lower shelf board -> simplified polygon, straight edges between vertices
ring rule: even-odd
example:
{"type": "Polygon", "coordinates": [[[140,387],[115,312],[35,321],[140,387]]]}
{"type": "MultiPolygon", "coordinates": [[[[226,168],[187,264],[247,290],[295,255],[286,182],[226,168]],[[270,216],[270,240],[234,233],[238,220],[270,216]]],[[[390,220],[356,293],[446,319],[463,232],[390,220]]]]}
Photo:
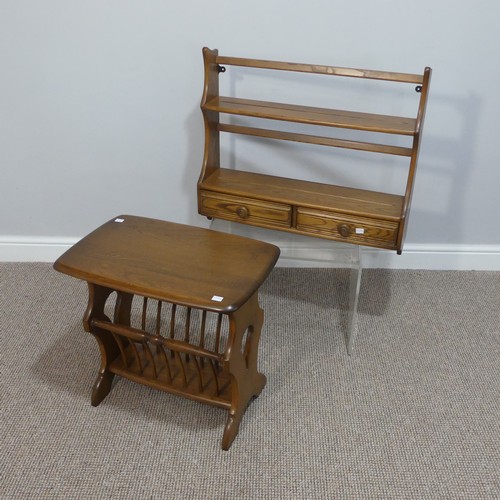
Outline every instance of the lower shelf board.
{"type": "Polygon", "coordinates": [[[235,196],[241,196],[274,203],[335,211],[365,217],[389,220],[399,222],[402,213],[404,197],[399,195],[306,181],[229,169],[219,168],[198,185],[200,190],[214,191],[235,196]]]}
{"type": "Polygon", "coordinates": [[[153,346],[145,349],[140,343],[134,346],[128,345],[123,354],[118,356],[110,365],[109,370],[113,373],[138,383],[160,390],[212,405],[227,409],[231,407],[231,391],[230,376],[219,363],[196,356],[165,350],[157,351],[153,346]]]}
{"type": "Polygon", "coordinates": [[[199,184],[198,193],[199,213],[213,218],[233,221],[272,229],[276,229],[350,243],[395,250],[403,209],[403,197],[398,195],[362,190],[226,169],[217,169],[204,181],[199,184]]]}

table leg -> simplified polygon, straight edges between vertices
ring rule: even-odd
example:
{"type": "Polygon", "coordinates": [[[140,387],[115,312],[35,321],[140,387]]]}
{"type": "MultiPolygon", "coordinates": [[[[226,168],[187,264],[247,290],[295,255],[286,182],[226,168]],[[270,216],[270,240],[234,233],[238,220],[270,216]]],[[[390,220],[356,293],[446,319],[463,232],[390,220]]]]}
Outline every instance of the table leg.
{"type": "MultiPolygon", "coordinates": [[[[83,319],[84,329],[92,334],[97,340],[101,356],[101,364],[98,376],[94,384],[92,392],[91,404],[96,407],[107,396],[111,389],[114,375],[108,368],[111,363],[119,353],[119,349],[115,341],[110,333],[104,330],[95,327],[92,323],[92,319],[99,319],[109,321],[104,312],[104,307],[107,300],[114,290],[106,287],[88,283],[89,295],[88,306],[83,319]]],[[[117,310],[121,309],[117,300],[117,310]]],[[[115,316],[117,315],[117,311],[115,311],[115,316]]]]}
{"type": "Polygon", "coordinates": [[[232,399],[227,422],[225,428],[222,441],[222,448],[227,451],[238,433],[240,423],[247,406],[251,399],[259,395],[266,383],[266,377],[257,370],[258,347],[264,315],[262,310],[258,305],[257,291],[246,304],[229,316],[230,324],[229,341],[224,360],[231,378],[231,385],[232,399]]]}

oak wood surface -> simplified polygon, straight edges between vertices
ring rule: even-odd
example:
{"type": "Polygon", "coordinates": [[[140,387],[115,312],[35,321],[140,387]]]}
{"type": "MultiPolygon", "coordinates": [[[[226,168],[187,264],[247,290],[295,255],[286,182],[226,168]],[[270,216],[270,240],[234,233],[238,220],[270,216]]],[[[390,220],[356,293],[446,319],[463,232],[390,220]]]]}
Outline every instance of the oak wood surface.
{"type": "Polygon", "coordinates": [[[91,327],[101,329],[118,334],[113,337],[122,345],[122,356],[116,356],[109,366],[110,372],[151,387],[211,405],[229,409],[231,405],[231,383],[229,373],[215,367],[212,361],[221,362],[223,357],[212,352],[178,340],[159,337],[149,334],[143,330],[128,327],[104,321],[94,320],[91,327]],[[120,336],[134,339],[138,343],[120,341],[120,336]]]}
{"type": "Polygon", "coordinates": [[[237,236],[185,225],[139,217],[124,215],[109,221],[84,238],[60,257],[53,266],[56,270],[86,281],[107,287],[185,305],[221,312],[228,312],[236,309],[248,300],[265,279],[278,259],[279,249],[273,245],[237,236]],[[219,303],[211,299],[215,296],[223,297],[219,303]],[[122,218],[124,222],[114,222],[122,218]]]}
{"type": "Polygon", "coordinates": [[[360,216],[371,217],[396,221],[400,219],[403,201],[403,196],[346,187],[254,173],[229,169],[220,168],[200,185],[200,189],[229,194],[243,197],[252,198],[305,207],[343,212],[360,216]]]}
{"type": "Polygon", "coordinates": [[[382,220],[369,219],[361,217],[355,217],[344,214],[306,209],[299,207],[297,211],[297,220],[296,225],[297,229],[306,233],[322,235],[334,237],[340,240],[344,239],[349,241],[349,243],[354,243],[381,246],[381,242],[384,242],[388,248],[394,247],[398,227],[398,223],[382,220]],[[355,230],[361,229],[359,233],[355,230]]]}
{"type": "Polygon", "coordinates": [[[395,250],[401,254],[408,219],[431,75],[431,69],[426,67],[423,74],[393,72],[221,56],[216,51],[204,47],[205,83],[201,107],[204,116],[206,136],[204,161],[198,183],[198,210],[200,214],[274,229],[332,239],[345,237],[337,229],[337,217],[344,218],[344,234],[350,226],[349,217],[367,218],[364,236],[349,235],[349,242],[395,250]],[[279,140],[301,142],[318,145],[409,157],[408,177],[404,195],[397,195],[358,189],[245,172],[239,173],[220,168],[219,132],[234,133],[279,140]],[[417,117],[402,117],[246,99],[219,95],[219,79],[227,66],[239,66],[264,70],[290,71],[413,84],[417,84],[416,91],[420,92],[417,117]],[[401,147],[395,144],[379,144],[377,140],[362,142],[310,134],[268,129],[221,122],[221,114],[244,116],[313,125],[342,128],[377,133],[393,134],[412,137],[412,147],[401,147]],[[268,211],[261,218],[259,202],[288,204],[291,210],[291,225],[283,216],[284,210],[268,211]],[[383,221],[393,222],[395,226],[384,226],[383,221]],[[301,225],[296,224],[300,212],[301,225]],[[317,210],[305,216],[307,210],[317,210]],[[323,210],[324,220],[320,219],[323,210]]]}
{"type": "Polygon", "coordinates": [[[391,81],[417,84],[422,83],[422,75],[415,74],[374,70],[361,69],[319,65],[254,59],[222,56],[218,56],[215,61],[221,65],[228,65],[268,69],[312,73],[336,76],[341,76],[391,81]]]}
{"type": "Polygon", "coordinates": [[[416,120],[412,118],[331,109],[298,105],[220,96],[212,98],[203,105],[203,109],[231,114],[316,125],[327,126],[400,135],[413,135],[415,131],[416,120]]]}
{"type": "Polygon", "coordinates": [[[207,191],[201,191],[201,201],[202,207],[214,217],[230,218],[236,221],[244,220],[254,223],[270,224],[274,227],[290,227],[292,222],[292,206],[288,204],[280,204],[273,202],[263,201],[256,198],[247,198],[239,196],[235,196],[207,191]]]}
{"type": "Polygon", "coordinates": [[[278,259],[279,249],[273,245],[251,239],[190,226],[123,214],[109,221],[78,242],[55,262],[54,269],[87,282],[89,291],[88,304],[83,320],[84,328],[96,338],[101,355],[101,365],[93,387],[91,401],[94,406],[99,405],[112,389],[114,376],[118,375],[153,388],[226,409],[228,413],[221,444],[224,451],[229,448],[237,435],[242,417],[250,401],[259,395],[266,383],[266,378],[257,368],[258,346],[264,314],[258,303],[258,290],[278,259]],[[134,295],[142,296],[142,314],[132,313],[134,295]],[[116,291],[113,320],[106,315],[108,301],[116,291]],[[148,305],[153,302],[155,323],[148,316],[148,305]],[[186,309],[179,315],[178,308],[186,309]]]}
{"type": "Polygon", "coordinates": [[[411,156],[412,152],[410,148],[374,143],[348,140],[304,134],[287,132],[275,130],[221,123],[217,126],[219,131],[259,137],[305,143],[356,150],[376,152],[381,153],[402,156],[411,156]]]}
{"type": "Polygon", "coordinates": [[[425,117],[432,71],[430,67],[426,67],[424,71],[423,80],[421,90],[421,96],[416,121],[416,131],[413,140],[412,152],[404,198],[403,214],[402,215],[401,228],[399,232],[397,246],[401,250],[407,229],[407,222],[409,211],[410,211],[417,164],[419,156],[422,133],[422,129],[425,117]]]}

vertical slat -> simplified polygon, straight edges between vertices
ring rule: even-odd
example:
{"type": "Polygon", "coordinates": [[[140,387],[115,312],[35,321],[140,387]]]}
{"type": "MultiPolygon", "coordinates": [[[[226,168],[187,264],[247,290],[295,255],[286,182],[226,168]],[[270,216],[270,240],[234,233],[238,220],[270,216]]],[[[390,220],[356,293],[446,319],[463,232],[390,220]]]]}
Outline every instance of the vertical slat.
{"type": "Polygon", "coordinates": [[[172,340],[175,336],[175,324],[176,308],[177,308],[176,304],[172,304],[171,312],[170,325],[170,338],[172,338],[172,340]]]}
{"type": "Polygon", "coordinates": [[[142,312],[141,327],[142,330],[145,330],[146,324],[146,320],[147,306],[148,298],[146,297],[144,297],[143,302],[142,312]]]}
{"type": "Polygon", "coordinates": [[[172,379],[172,374],[169,361],[163,345],[159,344],[158,343],[158,348],[163,358],[169,377],[170,383],[172,383],[173,377],[172,379]]]}
{"type": "Polygon", "coordinates": [[[128,363],[125,349],[121,339],[119,335],[112,332],[111,332],[113,337],[115,340],[119,348],[124,365],[124,367],[128,367],[128,363]]]}
{"type": "Polygon", "coordinates": [[[157,336],[161,335],[160,334],[161,324],[161,317],[162,301],[158,300],[157,308],[156,325],[156,329],[155,331],[157,336]]]}
{"type": "Polygon", "coordinates": [[[183,376],[184,386],[187,387],[187,381],[186,370],[184,364],[180,355],[178,351],[171,351],[176,355],[178,362],[180,365],[182,376],[183,376]]]}
{"type": "Polygon", "coordinates": [[[202,372],[198,361],[197,356],[192,356],[193,360],[194,360],[196,369],[198,374],[198,390],[200,393],[203,392],[203,381],[202,372]]]}
{"type": "MultiPolygon", "coordinates": [[[[173,339],[175,338],[175,324],[176,310],[177,306],[174,302],[174,304],[172,304],[171,312],[170,325],[170,338],[173,339]]],[[[174,353],[175,352],[171,351],[171,357],[174,357],[174,353]]]]}
{"type": "MultiPolygon", "coordinates": [[[[204,349],[205,338],[206,320],[207,312],[208,311],[204,310],[202,312],[202,316],[200,330],[200,337],[199,346],[204,349]]],[[[204,366],[204,359],[202,356],[201,361],[201,365],[204,366]]]]}
{"type": "Polygon", "coordinates": [[[206,321],[207,311],[203,309],[202,313],[202,317],[200,331],[200,339],[199,346],[204,349],[205,337],[206,321]]]}
{"type": "MultiPolygon", "coordinates": [[[[185,330],[184,341],[189,344],[190,334],[191,313],[191,308],[187,307],[186,315],[185,330]]],[[[189,361],[189,355],[187,354],[185,355],[186,361],[189,361]]]]}
{"type": "Polygon", "coordinates": [[[221,334],[222,314],[220,313],[218,314],[216,331],[215,346],[215,352],[219,354],[220,334],[221,334]]]}
{"type": "Polygon", "coordinates": [[[187,343],[189,343],[190,333],[191,313],[191,307],[187,307],[186,319],[185,330],[185,334],[184,341],[187,343]]]}
{"type": "Polygon", "coordinates": [[[141,359],[134,341],[130,339],[127,339],[130,345],[133,352],[135,358],[138,364],[140,373],[143,373],[143,365],[141,359]]]}
{"type": "Polygon", "coordinates": [[[216,369],[213,360],[209,359],[209,365],[210,365],[214,380],[216,389],[216,393],[217,397],[220,393],[220,390],[218,378],[216,369]]]}
{"type": "Polygon", "coordinates": [[[158,377],[158,373],[156,364],[153,353],[152,352],[147,341],[143,341],[142,343],[143,349],[146,353],[147,356],[150,360],[152,366],[154,379],[155,378],[156,380],[158,377]]]}

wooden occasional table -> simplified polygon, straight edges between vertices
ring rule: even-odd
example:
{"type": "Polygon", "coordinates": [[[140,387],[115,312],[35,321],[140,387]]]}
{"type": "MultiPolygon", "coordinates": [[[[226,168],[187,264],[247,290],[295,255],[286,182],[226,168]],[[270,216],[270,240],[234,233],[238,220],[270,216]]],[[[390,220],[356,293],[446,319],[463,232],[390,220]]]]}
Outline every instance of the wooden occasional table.
{"type": "Polygon", "coordinates": [[[101,366],[92,393],[92,405],[97,406],[111,390],[113,378],[117,375],[154,388],[227,409],[229,413],[222,440],[222,448],[228,450],[237,434],[240,422],[249,401],[260,394],[266,382],[265,376],[257,371],[258,346],[264,314],[258,303],[258,290],[274,266],[279,256],[279,250],[276,246],[251,239],[195,227],[133,216],[124,215],[111,220],[88,235],[63,254],[53,265],[56,270],[87,282],[89,292],[88,305],[83,320],[84,329],[94,335],[101,351],[101,366]]]}

